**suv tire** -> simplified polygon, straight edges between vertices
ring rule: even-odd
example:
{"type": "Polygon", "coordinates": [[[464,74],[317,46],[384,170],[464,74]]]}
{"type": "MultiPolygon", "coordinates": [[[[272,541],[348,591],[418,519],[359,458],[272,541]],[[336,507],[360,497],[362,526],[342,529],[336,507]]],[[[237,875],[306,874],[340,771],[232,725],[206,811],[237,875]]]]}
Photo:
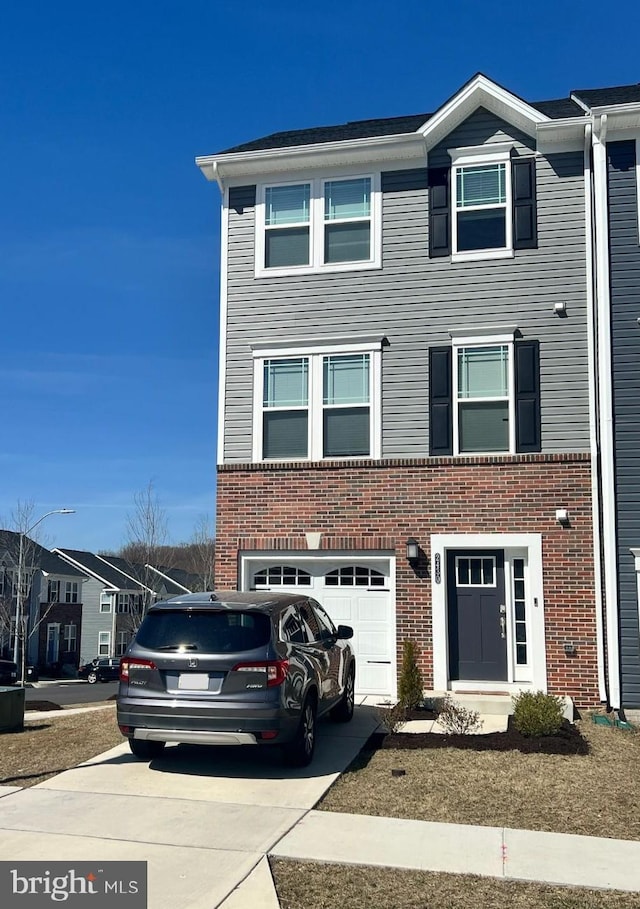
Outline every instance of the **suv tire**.
{"type": "Polygon", "coordinates": [[[144,760],[152,760],[161,756],[165,747],[165,742],[148,740],[141,740],[130,737],[129,744],[131,752],[137,757],[144,760]]]}
{"type": "Polygon", "coordinates": [[[298,727],[294,739],[284,747],[284,755],[286,763],[293,767],[304,767],[309,765],[312,761],[315,749],[316,733],[316,706],[313,699],[307,697],[304,702],[298,727]]]}
{"type": "Polygon", "coordinates": [[[340,700],[330,712],[331,719],[337,722],[347,722],[351,721],[354,711],[355,687],[355,673],[353,665],[349,670],[345,684],[344,692],[340,700]]]}

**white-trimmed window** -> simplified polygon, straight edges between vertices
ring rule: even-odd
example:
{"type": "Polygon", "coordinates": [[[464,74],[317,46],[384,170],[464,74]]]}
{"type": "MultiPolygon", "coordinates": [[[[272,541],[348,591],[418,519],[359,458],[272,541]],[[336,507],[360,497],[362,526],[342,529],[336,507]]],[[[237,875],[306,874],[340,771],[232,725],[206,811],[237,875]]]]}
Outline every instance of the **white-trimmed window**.
{"type": "Polygon", "coordinates": [[[111,636],[111,631],[101,631],[98,635],[98,656],[110,656],[111,636]]]}
{"type": "Polygon", "coordinates": [[[452,161],[452,259],[468,260],[509,256],[513,255],[511,166],[510,155],[512,146],[501,143],[474,148],[462,148],[449,151],[452,161]]]}
{"type": "Polygon", "coordinates": [[[122,656],[125,652],[128,646],[129,640],[129,634],[125,631],[118,631],[117,634],[116,639],[115,656],[122,656]]]}
{"type": "Polygon", "coordinates": [[[63,634],[63,648],[65,652],[75,652],[77,645],[77,625],[73,624],[64,625],[63,634]]]}
{"type": "Polygon", "coordinates": [[[513,334],[501,336],[463,337],[454,338],[453,351],[453,395],[454,409],[453,432],[454,450],[455,454],[505,452],[515,452],[515,409],[513,343],[513,334]]]}
{"type": "Polygon", "coordinates": [[[254,460],[319,460],[329,458],[380,458],[380,376],[381,338],[373,341],[340,345],[325,350],[321,345],[286,350],[284,346],[277,349],[254,348],[255,367],[254,388],[254,460]]]}
{"type": "Polygon", "coordinates": [[[67,581],[65,584],[65,603],[79,603],[79,583],[67,581]]]}
{"type": "Polygon", "coordinates": [[[49,579],[48,583],[47,596],[47,603],[56,603],[60,601],[60,579],[49,579]]]}
{"type": "Polygon", "coordinates": [[[263,276],[329,270],[345,270],[379,267],[381,259],[380,190],[380,174],[343,175],[300,182],[276,183],[259,187],[256,217],[256,275],[263,276]]]}
{"type": "Polygon", "coordinates": [[[100,613],[110,613],[112,609],[112,594],[108,593],[101,593],[100,598],[100,613]]]}

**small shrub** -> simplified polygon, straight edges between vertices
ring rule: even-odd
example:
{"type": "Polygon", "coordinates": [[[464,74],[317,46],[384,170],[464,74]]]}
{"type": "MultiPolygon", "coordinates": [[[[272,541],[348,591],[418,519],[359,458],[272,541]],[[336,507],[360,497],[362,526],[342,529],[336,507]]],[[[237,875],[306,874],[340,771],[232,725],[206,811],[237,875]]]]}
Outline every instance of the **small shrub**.
{"type": "Polygon", "coordinates": [[[483,723],[480,719],[478,712],[465,707],[447,695],[442,700],[438,716],[438,722],[445,732],[449,734],[460,734],[464,735],[477,733],[481,731],[483,723]]]}
{"type": "Polygon", "coordinates": [[[376,713],[379,720],[391,734],[396,734],[407,720],[407,709],[399,702],[395,704],[391,702],[385,702],[376,708],[376,713]]]}
{"type": "Polygon", "coordinates": [[[524,691],[513,698],[514,711],[513,716],[513,722],[516,729],[523,735],[531,737],[558,734],[563,724],[564,701],[559,697],[539,691],[534,692],[524,691]]]}
{"type": "Polygon", "coordinates": [[[403,647],[403,656],[401,672],[399,683],[399,703],[407,710],[415,709],[423,704],[423,682],[422,675],[417,662],[416,646],[412,640],[405,640],[403,647]]]}

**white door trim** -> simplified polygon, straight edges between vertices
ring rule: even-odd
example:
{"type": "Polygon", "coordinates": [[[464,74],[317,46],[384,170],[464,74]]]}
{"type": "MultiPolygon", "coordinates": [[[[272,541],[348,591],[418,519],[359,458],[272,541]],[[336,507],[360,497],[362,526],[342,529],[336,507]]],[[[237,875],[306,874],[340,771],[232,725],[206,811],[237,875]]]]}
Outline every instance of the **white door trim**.
{"type": "MultiPolygon", "coordinates": [[[[449,549],[523,549],[528,551],[529,580],[531,609],[530,643],[532,655],[532,679],[530,683],[500,683],[500,690],[528,688],[547,692],[546,656],[542,559],[542,534],[432,534],[431,540],[433,659],[434,689],[443,691],[451,689],[448,664],[447,579],[446,557],[449,549]]],[[[496,683],[474,684],[479,689],[496,690],[496,683]]]]}

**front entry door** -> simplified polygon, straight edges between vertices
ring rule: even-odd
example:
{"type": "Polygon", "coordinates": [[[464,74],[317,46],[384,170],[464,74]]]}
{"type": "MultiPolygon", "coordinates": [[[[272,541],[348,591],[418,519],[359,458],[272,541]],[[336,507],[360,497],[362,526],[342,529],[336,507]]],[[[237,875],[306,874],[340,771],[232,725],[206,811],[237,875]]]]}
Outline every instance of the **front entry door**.
{"type": "Polygon", "coordinates": [[[507,611],[505,595],[504,550],[448,551],[447,556],[447,579],[449,646],[449,676],[451,680],[507,681],[507,611]]]}

